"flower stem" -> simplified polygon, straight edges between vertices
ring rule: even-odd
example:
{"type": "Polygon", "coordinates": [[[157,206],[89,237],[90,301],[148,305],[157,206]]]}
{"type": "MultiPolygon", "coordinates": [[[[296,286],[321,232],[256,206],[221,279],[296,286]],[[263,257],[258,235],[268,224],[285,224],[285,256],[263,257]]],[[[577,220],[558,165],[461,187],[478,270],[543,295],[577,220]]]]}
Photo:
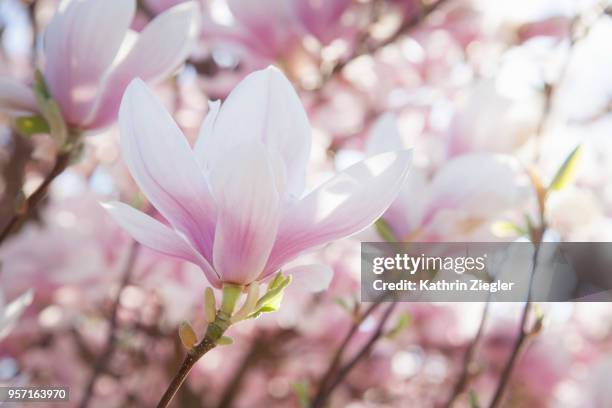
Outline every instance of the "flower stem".
{"type": "Polygon", "coordinates": [[[187,354],[181,366],[157,405],[157,408],[164,408],[168,407],[170,403],[187,377],[187,376],[197,361],[201,358],[208,352],[217,346],[217,342],[229,327],[230,323],[230,316],[220,310],[216,316],[215,321],[210,324],[207,329],[206,334],[202,341],[192,348],[187,354]]]}

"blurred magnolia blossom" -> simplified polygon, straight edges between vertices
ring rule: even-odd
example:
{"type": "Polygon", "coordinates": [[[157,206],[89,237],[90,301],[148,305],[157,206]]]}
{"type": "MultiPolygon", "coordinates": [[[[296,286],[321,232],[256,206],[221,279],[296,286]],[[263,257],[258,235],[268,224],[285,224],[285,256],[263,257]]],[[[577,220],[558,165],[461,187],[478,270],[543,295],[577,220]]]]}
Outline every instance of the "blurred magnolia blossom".
{"type": "MultiPolygon", "coordinates": [[[[394,199],[407,176],[411,158],[411,152],[402,151],[382,153],[350,167],[307,195],[303,194],[311,140],[310,129],[304,109],[287,79],[276,69],[271,67],[247,76],[232,92],[223,104],[213,102],[193,149],[164,108],[139,79],[128,87],[120,111],[121,138],[123,154],[132,175],[145,195],[169,223],[169,227],[124,204],[114,203],[105,205],[111,214],[136,240],[158,251],[190,261],[201,267],[211,284],[219,288],[223,282],[245,285],[268,278],[304,251],[358,232],[376,220],[394,199]]],[[[302,270],[319,278],[312,268],[297,267],[294,271],[302,270]]]]}
{"type": "MultiPolygon", "coordinates": [[[[0,248],[3,274],[0,274],[0,280],[6,294],[14,296],[31,288],[37,293],[36,302],[44,303],[51,299],[56,290],[66,287],[90,288],[88,292],[90,300],[99,298],[104,293],[98,290],[99,285],[105,286],[117,279],[122,262],[122,255],[129,243],[120,230],[97,204],[97,197],[87,190],[78,192],[77,197],[61,198],[61,178],[55,192],[51,196],[51,203],[40,215],[40,224],[28,224],[20,234],[16,236],[0,248]],[[76,251],[74,242],[80,242],[76,251]]],[[[65,173],[64,178],[71,178],[71,173],[65,173]]]]}
{"type": "MultiPolygon", "coordinates": [[[[197,2],[188,2],[172,7],[157,17],[139,33],[129,30],[136,8],[136,0],[64,0],[44,32],[42,72],[51,97],[59,106],[64,121],[71,127],[81,130],[93,130],[108,126],[115,120],[121,97],[128,83],[136,77],[153,82],[168,76],[182,63],[187,56],[199,31],[199,14],[197,2]]],[[[38,114],[40,107],[32,90],[7,78],[0,78],[0,110],[15,114],[38,114]]]]}
{"type": "Polygon", "coordinates": [[[211,50],[213,56],[220,65],[235,68],[240,63],[242,72],[248,72],[255,69],[262,68],[278,59],[283,55],[288,56],[299,46],[300,38],[295,19],[291,15],[289,2],[282,0],[268,0],[257,2],[238,0],[229,0],[227,4],[227,9],[220,19],[215,2],[210,3],[209,15],[205,17],[202,27],[202,37],[207,40],[203,44],[211,50]]]}
{"type": "Polygon", "coordinates": [[[2,291],[0,291],[0,340],[4,339],[7,336],[14,326],[19,318],[27,307],[32,301],[33,296],[32,291],[27,291],[6,305],[2,291]]]}
{"type": "MultiPolygon", "coordinates": [[[[535,133],[542,109],[542,102],[540,98],[532,93],[529,97],[513,98],[503,95],[494,81],[486,80],[477,83],[459,104],[459,109],[453,116],[448,135],[447,153],[450,157],[468,153],[483,152],[509,154],[516,152],[535,133]]],[[[516,84],[510,85],[516,88],[516,84]]]]}
{"type": "MultiPolygon", "coordinates": [[[[408,176],[397,197],[383,216],[397,240],[430,241],[483,238],[488,240],[494,238],[486,227],[490,227],[491,223],[511,215],[528,204],[530,199],[528,179],[516,159],[511,156],[484,152],[458,155],[445,162],[438,169],[431,169],[415,166],[408,176]]],[[[352,160],[363,155],[371,157],[384,151],[405,149],[405,143],[399,131],[396,118],[393,114],[387,113],[380,116],[372,125],[366,141],[363,153],[352,152],[352,160]]]]}
{"type": "Polygon", "coordinates": [[[287,75],[308,87],[314,86],[320,79],[319,65],[322,60],[336,59],[349,53],[354,47],[365,5],[348,0],[262,0],[255,2],[248,0],[230,0],[226,1],[207,1],[207,12],[203,20],[201,45],[214,64],[211,78],[204,78],[205,87],[209,92],[224,95],[245,75],[257,69],[261,69],[270,64],[281,65],[287,75]]]}

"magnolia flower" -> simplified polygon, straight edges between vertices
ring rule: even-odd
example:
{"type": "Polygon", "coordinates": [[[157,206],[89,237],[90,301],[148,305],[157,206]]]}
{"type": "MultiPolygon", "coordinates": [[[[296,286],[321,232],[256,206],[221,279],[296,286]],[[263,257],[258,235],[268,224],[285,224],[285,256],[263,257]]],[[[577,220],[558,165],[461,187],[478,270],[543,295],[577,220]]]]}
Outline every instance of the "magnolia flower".
{"type": "Polygon", "coordinates": [[[33,296],[31,291],[28,291],[21,295],[10,303],[5,305],[5,301],[2,293],[0,290],[0,340],[4,339],[8,335],[23,312],[32,301],[33,296]]]}
{"type": "MultiPolygon", "coordinates": [[[[219,287],[224,283],[245,284],[266,279],[304,251],[350,235],[364,229],[379,217],[393,200],[406,179],[412,152],[404,151],[382,153],[352,166],[308,194],[304,195],[306,169],[312,138],[307,117],[298,97],[288,80],[276,68],[270,68],[250,74],[233,90],[223,104],[212,102],[193,150],[164,107],[141,80],[135,80],[130,84],[122,101],[119,116],[123,156],[133,177],[152,204],[168,222],[168,226],[124,204],[116,202],[105,205],[111,214],[137,241],[158,251],[187,260],[199,265],[212,285],[219,287]]],[[[300,267],[302,271],[320,277],[312,267],[300,267]]]]}
{"type": "MultiPolygon", "coordinates": [[[[180,4],[159,15],[139,33],[129,30],[136,8],[136,0],[70,0],[63,2],[46,29],[44,36],[44,64],[43,73],[52,98],[58,103],[65,121],[73,127],[83,129],[95,129],[109,125],[115,120],[120,100],[126,87],[133,78],[139,77],[147,81],[155,81],[168,75],[180,65],[191,50],[192,42],[198,34],[200,17],[197,3],[191,2],[180,4]]],[[[14,83],[7,79],[0,79],[0,109],[11,113],[20,112],[37,113],[36,99],[28,87],[14,83]]]]}

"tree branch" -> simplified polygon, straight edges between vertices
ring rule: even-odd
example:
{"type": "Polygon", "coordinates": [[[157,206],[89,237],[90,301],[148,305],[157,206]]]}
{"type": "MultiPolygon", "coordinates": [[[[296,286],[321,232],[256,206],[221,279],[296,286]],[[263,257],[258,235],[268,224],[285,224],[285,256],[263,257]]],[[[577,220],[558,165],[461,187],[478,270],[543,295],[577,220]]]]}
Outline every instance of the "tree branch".
{"type": "Polygon", "coordinates": [[[311,406],[311,408],[322,408],[334,390],[346,377],[359,361],[367,355],[375,344],[383,334],[384,327],[391,314],[397,305],[397,303],[393,302],[386,309],[374,333],[363,347],[342,367],[338,370],[336,375],[331,381],[329,386],[323,388],[319,388],[317,395],[313,399],[311,406]]]}
{"type": "Polygon", "coordinates": [[[118,313],[120,306],[120,297],[123,290],[129,283],[137,256],[139,244],[134,241],[129,249],[128,258],[126,262],[118,291],[112,307],[109,324],[109,330],[103,350],[99,356],[94,366],[93,371],[88,381],[81,401],[79,405],[80,408],[86,408],[91,400],[96,382],[99,376],[105,371],[114,351],[116,346],[118,322],[118,313]]]}
{"type": "Polygon", "coordinates": [[[42,200],[45,196],[48,189],[53,180],[63,172],[70,163],[71,153],[69,152],[65,152],[58,155],[52,169],[35,191],[26,199],[24,204],[16,211],[10,220],[0,233],[0,245],[14,231],[20,227],[28,218],[33,210],[42,200]]]}

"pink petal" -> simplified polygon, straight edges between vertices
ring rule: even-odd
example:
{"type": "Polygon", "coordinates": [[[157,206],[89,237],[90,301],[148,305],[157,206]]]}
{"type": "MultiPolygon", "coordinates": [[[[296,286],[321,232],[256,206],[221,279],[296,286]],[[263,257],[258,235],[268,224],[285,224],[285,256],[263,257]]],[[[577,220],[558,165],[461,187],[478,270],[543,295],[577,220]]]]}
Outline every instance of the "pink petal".
{"type": "Polygon", "coordinates": [[[142,191],[155,207],[175,228],[186,236],[194,247],[209,260],[211,259],[215,224],[215,207],[204,176],[185,137],[160,102],[140,79],[132,81],[127,89],[120,108],[119,119],[123,156],[132,175],[142,191]]]}
{"type": "Polygon", "coordinates": [[[280,155],[285,167],[288,192],[295,195],[301,195],[304,185],[306,167],[310,152],[311,137],[309,124],[303,107],[292,85],[278,69],[270,67],[264,70],[257,71],[249,75],[237,85],[222,105],[214,125],[214,130],[210,136],[201,142],[204,163],[210,162],[216,154],[221,154],[238,146],[253,138],[263,141],[270,151],[277,151],[280,155]]]}
{"type": "Polygon", "coordinates": [[[129,51],[120,61],[116,61],[104,80],[93,111],[87,121],[87,127],[101,127],[110,124],[115,118],[118,105],[124,90],[131,80],[138,77],[147,82],[157,81],[170,75],[187,57],[191,51],[199,31],[200,12],[197,3],[190,1],[173,7],[158,16],[140,33],[129,51]]]}
{"type": "Polygon", "coordinates": [[[219,279],[209,264],[189,243],[173,230],[151,217],[121,202],[102,203],[102,205],[119,225],[137,241],[143,245],[164,254],[179,258],[193,263],[201,267],[210,282],[216,286],[219,286],[219,279]]]}
{"type": "Polygon", "coordinates": [[[84,0],[67,2],[65,7],[61,7],[48,26],[44,37],[45,65],[44,74],[52,95],[58,102],[66,119],[70,124],[81,125],[91,111],[97,93],[100,79],[113,61],[124,38],[135,12],[135,0],[84,0]]]}
{"type": "Polygon", "coordinates": [[[198,138],[194,147],[194,152],[198,161],[204,170],[209,170],[206,166],[204,158],[208,155],[207,149],[206,140],[211,137],[221,104],[219,100],[215,101],[209,101],[209,110],[199,132],[198,138]]]}
{"type": "Polygon", "coordinates": [[[217,205],[218,215],[213,254],[214,266],[224,282],[243,284],[251,283],[262,272],[274,243],[279,220],[279,196],[275,186],[275,180],[268,153],[260,141],[250,141],[231,152],[225,157],[215,162],[210,175],[210,182],[217,205]]]}
{"type": "Polygon", "coordinates": [[[412,153],[408,151],[384,153],[365,160],[346,169],[289,208],[282,219],[276,242],[266,268],[266,273],[273,273],[283,265],[307,249],[349,236],[364,229],[380,217],[393,201],[405,182],[411,162],[412,153]]]}
{"type": "Polygon", "coordinates": [[[38,110],[36,100],[32,91],[29,87],[14,81],[8,78],[0,78],[0,111],[3,111],[9,114],[13,114],[36,113],[38,110]]]}
{"type": "Polygon", "coordinates": [[[283,271],[284,275],[292,275],[292,287],[310,292],[320,292],[328,289],[333,277],[333,270],[328,265],[314,264],[302,265],[293,267],[283,271]]]}

